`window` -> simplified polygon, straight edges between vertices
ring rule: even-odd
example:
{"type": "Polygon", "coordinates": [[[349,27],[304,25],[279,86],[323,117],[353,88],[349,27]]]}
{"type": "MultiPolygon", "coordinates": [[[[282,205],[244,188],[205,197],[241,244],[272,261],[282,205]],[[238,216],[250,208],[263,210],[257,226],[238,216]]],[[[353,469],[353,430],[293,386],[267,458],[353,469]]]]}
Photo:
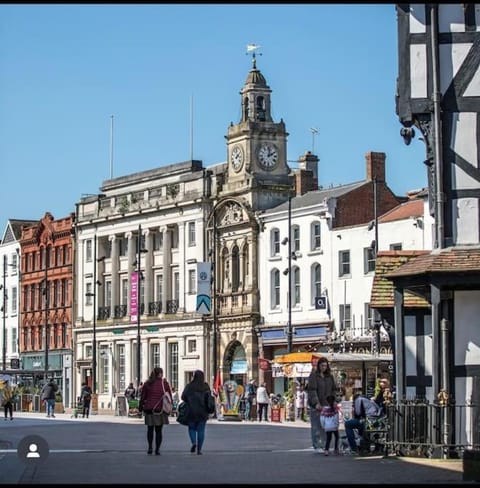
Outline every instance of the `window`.
{"type": "Polygon", "coordinates": [[[366,247],[368,248],[364,248],[364,272],[365,274],[376,271],[375,270],[375,262],[376,262],[374,249],[371,247],[366,247]]]}
{"type": "Polygon", "coordinates": [[[92,283],[86,283],[85,303],[85,305],[91,306],[92,304],[92,297],[93,293],[92,292],[92,283]]]}
{"type": "Polygon", "coordinates": [[[124,392],[126,388],[126,367],[125,348],[125,344],[117,344],[118,378],[118,388],[120,393],[124,392]]]}
{"type": "Polygon", "coordinates": [[[369,303],[365,303],[364,305],[365,315],[365,330],[369,330],[373,328],[374,326],[374,310],[371,308],[369,303]]]}
{"type": "Polygon", "coordinates": [[[293,266],[293,279],[294,293],[292,298],[292,304],[293,306],[297,306],[300,304],[301,298],[300,275],[300,268],[295,266],[294,268],[293,266]]]}
{"type": "Polygon", "coordinates": [[[67,339],[68,339],[67,335],[68,331],[68,327],[66,323],[62,323],[61,327],[62,339],[62,345],[61,347],[65,348],[67,344],[67,339]]]}
{"type": "Polygon", "coordinates": [[[271,272],[271,309],[275,309],[279,308],[280,304],[280,273],[278,269],[273,269],[271,272]]]}
{"type": "Polygon", "coordinates": [[[350,251],[346,250],[342,251],[339,251],[339,277],[345,276],[350,274],[350,251]]]}
{"type": "Polygon", "coordinates": [[[389,248],[391,249],[389,250],[402,250],[402,243],[393,243],[395,244],[390,244],[389,248]]]}
{"type": "Polygon", "coordinates": [[[58,246],[55,250],[55,264],[56,266],[60,266],[61,264],[61,248],[59,247],[58,246]]]}
{"type": "Polygon", "coordinates": [[[69,297],[68,294],[68,279],[64,278],[63,280],[62,278],[62,294],[61,301],[62,305],[66,305],[68,302],[69,297]]]}
{"type": "Polygon", "coordinates": [[[107,281],[105,284],[105,291],[104,302],[106,307],[111,307],[112,295],[112,285],[111,281],[107,281]]]}
{"type": "Polygon", "coordinates": [[[11,290],[11,311],[12,315],[15,315],[17,312],[17,287],[12,287],[11,290]]]}
{"type": "Polygon", "coordinates": [[[240,282],[240,278],[239,274],[240,270],[239,255],[239,250],[238,246],[235,245],[232,250],[232,291],[234,292],[238,291],[240,282]]]}
{"type": "Polygon", "coordinates": [[[70,262],[69,248],[67,245],[63,245],[63,264],[69,264],[70,262]]]}
{"type": "Polygon", "coordinates": [[[15,253],[11,255],[11,268],[12,274],[16,274],[18,270],[18,257],[16,253],[15,253]]]}
{"type": "Polygon", "coordinates": [[[196,292],[196,275],[195,270],[188,270],[188,292],[191,294],[195,294],[196,292]]]}
{"type": "Polygon", "coordinates": [[[85,348],[85,359],[90,358],[92,358],[92,353],[93,349],[92,345],[86,345],[85,348]]]}
{"type": "Polygon", "coordinates": [[[189,222],[188,225],[188,246],[195,246],[196,244],[196,233],[195,222],[189,222]]]}
{"type": "Polygon", "coordinates": [[[108,346],[100,345],[99,359],[98,363],[99,363],[100,374],[99,376],[100,382],[99,389],[101,393],[108,393],[110,388],[110,379],[108,346]]]}
{"type": "Polygon", "coordinates": [[[155,295],[156,301],[161,303],[163,298],[163,276],[163,274],[156,275],[156,288],[155,295]]]}
{"type": "Polygon", "coordinates": [[[175,226],[175,227],[171,229],[171,245],[172,249],[177,249],[178,247],[178,240],[179,242],[178,235],[178,227],[175,226]]]}
{"type": "Polygon", "coordinates": [[[152,368],[159,367],[160,367],[160,345],[158,344],[151,344],[151,356],[152,368]]]}
{"type": "Polygon", "coordinates": [[[14,355],[15,354],[18,352],[17,349],[17,330],[16,328],[12,328],[11,331],[11,351],[14,355]]]}
{"type": "Polygon", "coordinates": [[[272,229],[271,234],[271,256],[276,256],[280,254],[280,233],[278,229],[272,229]]]}
{"type": "Polygon", "coordinates": [[[163,233],[159,231],[155,231],[153,235],[153,247],[154,251],[158,251],[162,249],[163,247],[163,233]]]}
{"type": "Polygon", "coordinates": [[[197,343],[196,339],[189,339],[187,342],[187,349],[188,353],[195,353],[197,349],[197,343]]]}
{"type": "Polygon", "coordinates": [[[60,305],[61,301],[61,281],[59,280],[55,280],[54,283],[54,307],[56,307],[60,305]]]}
{"type": "Polygon", "coordinates": [[[92,241],[93,240],[90,239],[86,240],[86,260],[87,262],[91,262],[92,260],[92,241]]]}
{"type": "Polygon", "coordinates": [[[292,240],[293,238],[292,247],[292,252],[294,253],[298,251],[300,251],[300,229],[298,225],[294,225],[293,227],[292,225],[292,240]]]}
{"type": "Polygon", "coordinates": [[[321,267],[319,263],[314,263],[311,268],[311,279],[312,289],[311,304],[315,306],[315,298],[322,296],[321,275],[321,267]]]}
{"type": "Polygon", "coordinates": [[[167,366],[167,371],[165,375],[171,386],[178,390],[178,343],[174,342],[175,343],[168,343],[167,366]]]}
{"type": "Polygon", "coordinates": [[[178,300],[179,298],[179,292],[180,288],[179,281],[179,272],[177,271],[176,270],[173,274],[173,298],[174,300],[178,300]]]}
{"type": "Polygon", "coordinates": [[[351,305],[349,304],[341,304],[339,308],[340,326],[340,330],[346,330],[351,328],[351,305]]]}
{"type": "Polygon", "coordinates": [[[127,255],[128,247],[128,241],[127,239],[122,237],[118,237],[118,250],[119,256],[125,256],[127,255]]]}
{"type": "Polygon", "coordinates": [[[311,225],[311,250],[317,250],[321,248],[321,229],[320,222],[316,221],[318,222],[313,222],[311,225]]]}
{"type": "Polygon", "coordinates": [[[123,278],[121,282],[121,304],[125,306],[126,305],[128,304],[128,296],[129,298],[128,289],[128,278],[123,278]]]}

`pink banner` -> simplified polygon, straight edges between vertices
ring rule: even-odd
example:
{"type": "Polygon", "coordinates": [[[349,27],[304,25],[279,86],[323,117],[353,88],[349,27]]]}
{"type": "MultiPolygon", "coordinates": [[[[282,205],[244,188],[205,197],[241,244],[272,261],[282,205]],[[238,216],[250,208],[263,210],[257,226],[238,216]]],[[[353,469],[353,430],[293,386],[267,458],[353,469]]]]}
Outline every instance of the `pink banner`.
{"type": "Polygon", "coordinates": [[[137,323],[138,303],[138,272],[136,271],[131,273],[131,286],[130,305],[131,319],[131,323],[137,323]]]}

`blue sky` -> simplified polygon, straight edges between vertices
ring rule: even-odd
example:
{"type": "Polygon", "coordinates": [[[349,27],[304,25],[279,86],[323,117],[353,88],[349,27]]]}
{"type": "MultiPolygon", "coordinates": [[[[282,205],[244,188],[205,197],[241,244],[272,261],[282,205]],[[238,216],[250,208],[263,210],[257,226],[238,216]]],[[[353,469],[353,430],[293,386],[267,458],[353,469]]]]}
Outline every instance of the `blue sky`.
{"type": "Polygon", "coordinates": [[[418,134],[408,147],[399,134],[401,127],[395,112],[395,92],[398,73],[396,12],[393,4],[240,4],[220,5],[156,4],[124,5],[120,4],[16,5],[4,4],[0,6],[0,169],[2,188],[0,195],[0,224],[4,227],[8,218],[38,220],[49,210],[56,219],[69,215],[83,194],[98,193],[103,181],[110,177],[110,127],[113,114],[113,177],[120,176],[188,160],[191,153],[191,108],[193,99],[193,156],[206,166],[226,160],[225,134],[230,123],[240,121],[240,91],[251,67],[251,58],[246,55],[246,44],[253,43],[262,46],[256,63],[272,90],[272,111],[275,122],[284,119],[288,133],[288,159],[294,161],[312,147],[319,158],[319,183],[324,186],[348,183],[365,179],[365,152],[372,151],[386,152],[386,181],[397,195],[426,186],[425,148],[418,134]],[[313,127],[320,131],[314,138],[309,128],[313,127]]]}

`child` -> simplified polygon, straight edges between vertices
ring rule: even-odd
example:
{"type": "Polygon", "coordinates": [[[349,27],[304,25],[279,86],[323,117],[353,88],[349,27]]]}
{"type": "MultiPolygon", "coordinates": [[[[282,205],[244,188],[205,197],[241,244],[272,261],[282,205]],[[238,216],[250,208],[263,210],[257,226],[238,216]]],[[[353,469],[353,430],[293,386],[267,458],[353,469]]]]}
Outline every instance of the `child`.
{"type": "Polygon", "coordinates": [[[329,455],[329,450],[330,444],[332,437],[332,433],[335,437],[334,446],[334,452],[337,456],[339,453],[338,445],[339,439],[339,414],[337,404],[333,395],[329,395],[325,398],[328,404],[329,405],[322,408],[320,416],[320,422],[326,433],[326,441],[324,455],[327,456],[329,455]]]}

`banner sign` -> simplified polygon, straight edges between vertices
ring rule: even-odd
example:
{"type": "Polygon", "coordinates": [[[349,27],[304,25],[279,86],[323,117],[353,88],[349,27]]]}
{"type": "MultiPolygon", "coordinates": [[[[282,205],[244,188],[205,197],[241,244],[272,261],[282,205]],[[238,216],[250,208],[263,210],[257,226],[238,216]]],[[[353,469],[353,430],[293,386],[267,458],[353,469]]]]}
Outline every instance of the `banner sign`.
{"type": "Polygon", "coordinates": [[[211,314],[211,297],[210,293],[211,289],[211,262],[197,262],[197,291],[196,312],[203,314],[211,314]]]}
{"type": "Polygon", "coordinates": [[[139,272],[135,271],[131,273],[131,284],[130,305],[131,319],[131,323],[137,323],[138,303],[138,273],[139,272]]]}

